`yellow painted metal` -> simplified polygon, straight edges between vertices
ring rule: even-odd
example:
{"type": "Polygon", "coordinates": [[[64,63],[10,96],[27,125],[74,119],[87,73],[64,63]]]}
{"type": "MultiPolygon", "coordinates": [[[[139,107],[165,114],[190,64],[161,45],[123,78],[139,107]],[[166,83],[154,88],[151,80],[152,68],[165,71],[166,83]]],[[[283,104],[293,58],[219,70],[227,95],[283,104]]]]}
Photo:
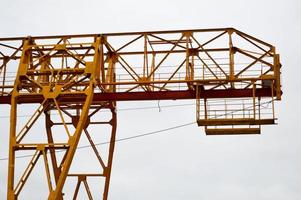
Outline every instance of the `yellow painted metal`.
{"type": "Polygon", "coordinates": [[[280,75],[281,77],[280,69],[281,65],[280,62],[280,58],[279,54],[276,54],[274,58],[274,66],[275,82],[275,88],[277,100],[281,100],[281,96],[282,94],[281,90],[280,75]]]}
{"type": "Polygon", "coordinates": [[[9,153],[8,173],[7,192],[7,198],[12,200],[17,198],[16,196],[19,192],[17,187],[17,190],[15,194],[15,190],[14,183],[15,175],[14,177],[15,171],[15,147],[17,143],[16,138],[17,107],[18,87],[20,83],[20,76],[26,74],[26,71],[27,67],[25,63],[29,60],[26,50],[30,44],[30,41],[31,40],[27,39],[24,41],[22,54],[20,59],[19,68],[14,85],[14,89],[12,93],[11,101],[10,122],[10,132],[9,153]]]}
{"type": "MultiPolygon", "coordinates": [[[[43,157],[49,193],[48,199],[56,200],[57,199],[63,199],[63,188],[76,150],[83,131],[84,130],[100,161],[101,159],[93,142],[87,131],[87,127],[90,121],[89,112],[92,105],[92,101],[95,87],[99,79],[100,65],[100,55],[99,50],[100,38],[96,38],[94,45],[95,49],[95,54],[93,62],[86,62],[85,70],[79,71],[77,67],[72,70],[66,69],[75,76],[69,80],[68,75],[63,75],[65,69],[59,70],[50,68],[50,57],[42,55],[39,62],[40,66],[40,73],[37,77],[35,74],[29,75],[33,69],[33,63],[30,52],[32,49],[32,40],[29,38],[24,40],[23,50],[12,96],[10,139],[9,167],[8,186],[7,198],[11,200],[17,199],[41,155],[43,157]],[[16,130],[17,98],[23,95],[28,95],[22,90],[28,90],[31,94],[38,93],[43,93],[44,100],[29,120],[24,126],[19,133],[16,130]],[[64,157],[59,166],[58,166],[56,153],[55,149],[60,148],[60,144],[55,142],[51,131],[53,124],[50,118],[50,110],[56,110],[59,114],[61,120],[61,124],[65,127],[65,131],[68,137],[66,142],[62,147],[67,149],[64,157]],[[80,105],[77,109],[77,116],[72,117],[72,121],[76,119],[74,123],[75,129],[73,133],[69,130],[66,120],[63,115],[65,103],[61,104],[59,99],[61,94],[78,95],[85,95],[85,100],[79,104],[70,102],[68,106],[80,105]],[[33,125],[43,112],[45,112],[46,118],[46,128],[48,144],[38,143],[27,144],[22,144],[24,138],[28,133],[33,125]],[[28,149],[37,149],[27,168],[16,186],[14,185],[15,160],[15,152],[28,149]],[[83,75],[82,80],[89,80],[89,85],[83,87],[78,84],[81,78],[83,75]],[[55,183],[52,184],[50,168],[52,168],[54,176],[55,183]],[[50,167],[47,154],[49,150],[52,166],[50,167]],[[29,80],[34,85],[27,85],[29,80]],[[77,88],[75,91],[72,87],[77,88]],[[67,83],[64,79],[68,79],[67,83]]],[[[109,184],[112,162],[116,129],[116,123],[115,102],[108,102],[113,116],[110,123],[112,127],[111,140],[108,163],[105,165],[102,160],[101,166],[104,171],[101,176],[106,177],[103,195],[103,199],[108,199],[109,184]]],[[[116,62],[115,57],[109,61],[110,65],[107,75],[107,78],[110,82],[114,82],[114,67],[113,63],[116,62]]],[[[59,52],[66,51],[66,43],[54,45],[54,49],[59,52]]],[[[92,198],[86,178],[83,182],[91,200],[92,198]]],[[[108,91],[114,91],[114,84],[108,87],[108,91]]]]}
{"type": "Polygon", "coordinates": [[[38,160],[43,158],[50,200],[64,200],[64,188],[67,178],[77,178],[77,184],[72,198],[76,199],[82,182],[90,199],[94,198],[87,183],[91,177],[101,177],[105,180],[101,199],[108,200],[110,178],[116,137],[117,118],[115,109],[117,99],[100,101],[94,99],[95,94],[129,94],[135,92],[151,93],[173,91],[189,91],[196,95],[196,117],[200,126],[204,126],[208,135],[239,134],[259,134],[261,125],[275,123],[275,117],[274,100],[280,100],[282,95],[280,77],[280,59],[273,46],[263,41],[233,28],[223,28],[219,29],[208,29],[165,31],[77,35],[43,36],[20,38],[0,38],[0,62],[0,78],[2,77],[0,88],[0,97],[11,97],[9,154],[7,199],[18,199],[38,160]],[[82,136],[87,137],[98,162],[99,173],[69,173],[79,141],[82,136]],[[91,124],[103,125],[111,125],[110,140],[107,159],[99,152],[88,129],[91,124]],[[18,105],[24,97],[36,98],[42,96],[38,107],[20,131],[16,130],[17,124],[18,105]],[[222,99],[221,107],[214,109],[215,103],[205,95],[211,91],[213,95],[216,90],[222,91],[226,95],[229,90],[237,90],[238,96],[246,90],[252,91],[248,98],[226,100],[222,99]],[[16,151],[36,151],[20,179],[15,185],[16,157],[16,151]],[[24,142],[36,122],[44,113],[47,141],[33,142],[24,142]],[[105,109],[109,109],[111,116],[110,121],[92,122],[92,116],[105,109]],[[62,126],[67,140],[60,142],[56,141],[54,135],[57,126],[62,126]],[[270,98],[267,103],[272,102],[271,117],[264,116],[264,106],[260,105],[265,100],[262,96],[270,98]],[[12,73],[14,69],[18,72],[14,75],[14,83],[9,82],[7,73],[12,73]],[[55,122],[51,116],[51,112],[58,113],[59,122],[55,122]],[[60,162],[56,150],[65,150],[64,154],[60,162]],[[236,37],[247,43],[241,46],[236,41],[236,37]],[[18,69],[13,68],[14,59],[19,63],[18,69]],[[231,107],[234,101],[241,107],[231,107]],[[264,95],[256,93],[264,89],[264,95]],[[249,45],[248,49],[244,48],[249,45]]]}
{"type": "Polygon", "coordinates": [[[87,96],[85,101],[83,105],[82,112],[79,119],[76,129],[73,135],[69,138],[68,142],[69,148],[66,156],[66,160],[64,162],[62,166],[63,169],[60,174],[59,178],[57,182],[56,188],[55,190],[50,192],[48,200],[55,200],[59,197],[62,192],[63,187],[67,177],[72,161],[73,158],[83,129],[87,120],[88,115],[90,106],[91,105],[94,92],[93,90],[94,86],[92,81],[93,81],[94,76],[95,75],[91,74],[92,78],[91,82],[89,86],[85,91],[85,92],[87,96]]]}

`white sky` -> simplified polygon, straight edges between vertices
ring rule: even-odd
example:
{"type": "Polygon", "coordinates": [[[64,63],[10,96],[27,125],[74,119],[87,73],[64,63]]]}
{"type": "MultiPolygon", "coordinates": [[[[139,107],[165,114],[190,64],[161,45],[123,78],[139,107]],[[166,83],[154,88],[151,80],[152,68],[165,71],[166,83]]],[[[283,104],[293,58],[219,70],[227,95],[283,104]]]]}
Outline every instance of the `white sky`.
{"type": "MultiPolygon", "coordinates": [[[[299,47],[301,43],[301,3],[297,0],[261,0],[245,1],[234,0],[222,1],[215,0],[205,1],[201,0],[171,1],[158,0],[146,1],[112,1],[69,1],[2,0],[0,16],[0,37],[36,35],[71,34],[134,31],[234,27],[275,45],[281,56],[282,68],[283,101],[276,106],[279,125],[264,127],[260,136],[221,137],[205,137],[203,129],[193,125],[156,135],[118,143],[116,148],[111,181],[110,200],[151,200],[155,199],[162,200],[170,199],[175,200],[222,200],[226,199],[243,200],[301,200],[301,163],[300,159],[301,145],[300,125],[300,66],[301,60],[299,47]]],[[[124,137],[162,129],[195,121],[195,109],[192,105],[183,107],[165,108],[160,112],[156,109],[119,112],[118,137],[124,137]]],[[[0,118],[1,127],[0,140],[0,158],[8,156],[8,131],[9,118],[0,118]]],[[[36,191],[23,195],[24,199],[39,199],[40,186],[45,183],[38,180],[39,176],[44,176],[43,171],[37,171],[30,183],[36,191]]],[[[5,199],[6,191],[7,161],[0,161],[0,199],[5,199]]],[[[157,102],[133,102],[119,104],[119,108],[156,106],[157,102]]],[[[191,103],[184,101],[161,101],[161,105],[191,103]]],[[[1,105],[0,116],[7,116],[9,107],[1,105]]]]}

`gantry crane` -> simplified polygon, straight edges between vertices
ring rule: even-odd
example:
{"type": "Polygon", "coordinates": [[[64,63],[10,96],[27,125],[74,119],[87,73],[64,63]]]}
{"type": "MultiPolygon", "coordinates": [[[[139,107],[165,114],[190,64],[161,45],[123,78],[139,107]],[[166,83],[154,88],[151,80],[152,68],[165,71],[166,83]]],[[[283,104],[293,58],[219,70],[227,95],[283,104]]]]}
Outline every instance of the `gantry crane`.
{"type": "Polygon", "coordinates": [[[48,188],[49,188],[48,199],[64,199],[64,188],[67,179],[77,180],[72,199],[76,199],[82,183],[85,187],[89,199],[98,198],[108,199],[108,195],[117,125],[116,102],[122,101],[169,100],[196,99],[196,121],[199,126],[204,126],[206,135],[259,134],[261,125],[275,124],[274,101],[281,99],[280,69],[281,65],[274,46],[233,28],[208,29],[96,34],[45,36],[35,36],[8,38],[0,38],[0,104],[11,104],[7,199],[13,200],[18,198],[26,184],[40,158],[44,162],[48,188]],[[81,137],[87,137],[98,161],[98,172],[71,172],[70,168],[81,137]],[[16,154],[25,151],[34,152],[23,174],[17,176],[16,154]],[[102,196],[96,196],[90,191],[88,182],[92,178],[99,178],[103,183],[102,196]],[[22,112],[23,105],[38,105],[24,125],[17,115],[22,112]],[[110,142],[106,151],[99,152],[92,135],[107,137],[110,142]],[[32,128],[43,115],[45,122],[45,130],[32,128]],[[111,114],[102,120],[103,110],[107,110],[111,114]]]}

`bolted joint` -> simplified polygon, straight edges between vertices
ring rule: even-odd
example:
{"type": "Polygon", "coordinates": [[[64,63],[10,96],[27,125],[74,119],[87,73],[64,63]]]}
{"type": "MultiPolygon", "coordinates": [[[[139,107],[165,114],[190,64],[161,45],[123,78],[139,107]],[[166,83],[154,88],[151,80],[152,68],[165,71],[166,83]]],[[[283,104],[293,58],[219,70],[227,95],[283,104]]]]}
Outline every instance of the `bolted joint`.
{"type": "Polygon", "coordinates": [[[198,56],[199,54],[199,49],[197,48],[189,48],[188,51],[189,56],[198,56]]]}
{"type": "Polygon", "coordinates": [[[78,175],[78,180],[81,181],[85,181],[86,179],[86,175],[78,175]]]}
{"type": "Polygon", "coordinates": [[[42,93],[44,98],[47,99],[54,99],[56,98],[61,94],[62,90],[62,86],[60,85],[55,85],[55,87],[53,88],[50,86],[43,86],[42,89],[42,93]]]}
{"type": "Polygon", "coordinates": [[[107,56],[105,62],[113,61],[111,62],[115,63],[118,62],[118,54],[114,52],[109,51],[107,54],[107,56]]]}
{"type": "Polygon", "coordinates": [[[235,32],[235,29],[233,28],[228,28],[227,31],[230,36],[231,34],[232,36],[233,32],[235,32]]]}
{"type": "MultiPolygon", "coordinates": [[[[72,116],[72,125],[76,128],[79,122],[79,120],[80,116],[72,116]]],[[[85,129],[89,126],[90,122],[90,117],[88,116],[86,121],[83,127],[83,129],[85,129]]]]}
{"type": "Polygon", "coordinates": [[[187,32],[183,32],[182,35],[183,36],[187,38],[191,37],[192,35],[193,37],[193,33],[190,31],[185,31],[187,32]]]}

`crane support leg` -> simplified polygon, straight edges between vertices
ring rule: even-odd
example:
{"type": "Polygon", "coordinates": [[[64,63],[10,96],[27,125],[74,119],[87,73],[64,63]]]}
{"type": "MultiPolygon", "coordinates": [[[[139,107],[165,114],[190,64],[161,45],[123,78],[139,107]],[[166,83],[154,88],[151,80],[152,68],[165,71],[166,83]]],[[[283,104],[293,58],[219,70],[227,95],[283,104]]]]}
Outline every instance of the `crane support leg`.
{"type": "MultiPolygon", "coordinates": [[[[58,63],[49,55],[51,51],[46,54],[41,54],[40,58],[34,60],[32,56],[32,50],[37,47],[31,38],[26,38],[23,43],[22,51],[15,83],[11,96],[10,134],[8,176],[7,199],[11,200],[15,200],[19,198],[25,188],[29,186],[28,179],[32,176],[38,165],[39,160],[43,161],[48,190],[44,198],[51,200],[71,199],[64,195],[64,190],[71,187],[66,187],[66,181],[68,177],[76,176],[78,181],[73,197],[76,197],[81,183],[83,182],[89,199],[93,199],[93,195],[89,188],[88,181],[91,177],[98,177],[102,179],[103,183],[102,191],[97,196],[107,200],[110,180],[116,133],[116,102],[107,100],[97,101],[93,100],[97,81],[99,64],[99,47],[100,39],[97,37],[93,45],[95,48],[95,54],[92,61],[85,61],[80,57],[75,57],[75,67],[73,68],[66,66],[65,54],[71,53],[66,48],[67,40],[60,40],[58,44],[54,45],[52,50],[61,55],[62,66],[61,69],[55,69],[51,66],[58,63]],[[81,163],[75,163],[76,151],[83,135],[86,137],[97,159],[98,165],[95,165],[96,172],[86,173],[77,172],[81,167],[81,163]],[[19,107],[20,99],[29,95],[40,96],[42,101],[32,105],[32,107],[38,106],[28,120],[24,120],[25,124],[17,124],[17,118],[23,107],[19,107]],[[21,165],[16,162],[16,153],[25,152],[34,152],[27,166],[23,172],[19,169],[21,165]],[[96,146],[95,139],[104,136],[104,130],[108,130],[108,128],[100,129],[104,125],[110,127],[107,135],[108,149],[101,152],[96,146]],[[40,123],[43,113],[45,114],[44,131],[40,123]],[[106,116],[102,118],[104,109],[110,115],[110,119],[106,116]],[[71,97],[68,101],[63,100],[65,96],[71,97]],[[37,70],[38,73],[32,74],[32,70],[37,70]],[[76,99],[81,96],[80,102],[76,99]],[[100,135],[98,130],[103,130],[100,135]],[[80,62],[82,68],[78,68],[80,62]],[[98,133],[98,137],[94,136],[98,133]]],[[[110,81],[115,81],[114,72],[114,65],[111,65],[110,81]]],[[[111,85],[109,91],[115,91],[115,86],[111,85]]],[[[35,176],[35,178],[43,178],[43,176],[35,176]]]]}

